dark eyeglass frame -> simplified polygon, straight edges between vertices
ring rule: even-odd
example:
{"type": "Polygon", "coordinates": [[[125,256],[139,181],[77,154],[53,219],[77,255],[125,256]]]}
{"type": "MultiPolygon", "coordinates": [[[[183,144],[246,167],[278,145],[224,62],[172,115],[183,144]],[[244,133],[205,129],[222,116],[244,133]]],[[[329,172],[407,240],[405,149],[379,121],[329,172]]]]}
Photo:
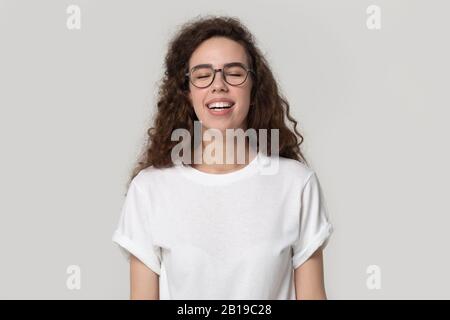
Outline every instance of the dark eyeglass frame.
{"type": "Polygon", "coordinates": [[[216,69],[211,65],[213,64],[203,64],[197,65],[191,68],[189,72],[185,73],[185,76],[190,79],[189,80],[192,85],[198,88],[206,88],[208,87],[214,82],[217,71],[222,73],[222,77],[226,83],[232,86],[238,86],[243,84],[247,80],[248,76],[249,73],[253,73],[254,77],[256,74],[253,70],[246,67],[243,63],[237,62],[232,62],[230,63],[224,64],[223,68],[216,69]],[[211,81],[208,85],[204,86],[198,86],[193,83],[191,75],[191,73],[196,69],[201,67],[206,67],[210,68],[213,73],[213,76],[211,81]],[[232,84],[228,82],[225,74],[224,69],[232,66],[239,66],[243,68],[247,72],[244,80],[239,84],[232,84]]]}

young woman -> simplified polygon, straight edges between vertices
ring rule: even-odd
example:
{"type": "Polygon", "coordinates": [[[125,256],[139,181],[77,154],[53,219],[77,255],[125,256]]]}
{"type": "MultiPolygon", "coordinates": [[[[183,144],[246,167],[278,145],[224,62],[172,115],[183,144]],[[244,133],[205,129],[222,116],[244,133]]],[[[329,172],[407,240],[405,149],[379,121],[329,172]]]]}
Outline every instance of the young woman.
{"type": "Polygon", "coordinates": [[[333,230],[316,173],[309,167],[300,149],[303,138],[296,129],[297,123],[290,115],[288,102],[280,96],[276,82],[266,60],[256,46],[252,35],[238,19],[227,17],[205,17],[189,22],[182,27],[170,43],[165,62],[165,75],[160,88],[154,125],[148,131],[148,142],[131,177],[118,226],[112,239],[130,261],[131,283],[131,299],[326,299],[322,252],[333,230]],[[226,129],[258,130],[269,129],[265,149],[260,139],[253,145],[248,139],[244,139],[245,161],[239,163],[237,155],[229,162],[227,151],[241,147],[235,140],[231,145],[226,140],[226,129]],[[187,143],[190,148],[181,150],[183,157],[179,163],[174,160],[174,149],[181,142],[173,139],[173,133],[180,129],[189,133],[187,143]],[[215,145],[203,136],[195,143],[195,123],[200,123],[202,131],[210,129],[223,134],[215,145]],[[263,164],[276,157],[278,166],[269,174],[265,174],[263,164]],[[194,157],[199,151],[201,155],[215,154],[215,162],[196,161],[194,157]],[[286,120],[293,124],[293,130],[289,129],[286,120]]]}

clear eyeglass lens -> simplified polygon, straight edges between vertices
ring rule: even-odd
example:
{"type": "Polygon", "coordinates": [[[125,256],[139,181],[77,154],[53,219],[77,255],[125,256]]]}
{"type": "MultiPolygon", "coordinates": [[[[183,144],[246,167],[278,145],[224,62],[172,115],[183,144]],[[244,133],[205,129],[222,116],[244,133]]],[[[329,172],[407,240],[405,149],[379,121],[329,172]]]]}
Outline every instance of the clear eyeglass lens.
{"type": "MultiPolygon", "coordinates": [[[[214,76],[214,72],[212,68],[206,67],[200,67],[192,71],[191,75],[191,79],[194,85],[200,87],[205,87],[211,84],[212,80],[214,76]]],[[[229,84],[234,85],[239,85],[243,83],[246,78],[247,72],[242,66],[236,65],[232,65],[230,66],[226,66],[224,70],[226,80],[229,84]]]]}
{"type": "Polygon", "coordinates": [[[244,82],[245,78],[246,78],[247,72],[242,66],[237,65],[233,65],[231,66],[227,66],[224,71],[228,82],[233,85],[238,85],[244,82]]]}

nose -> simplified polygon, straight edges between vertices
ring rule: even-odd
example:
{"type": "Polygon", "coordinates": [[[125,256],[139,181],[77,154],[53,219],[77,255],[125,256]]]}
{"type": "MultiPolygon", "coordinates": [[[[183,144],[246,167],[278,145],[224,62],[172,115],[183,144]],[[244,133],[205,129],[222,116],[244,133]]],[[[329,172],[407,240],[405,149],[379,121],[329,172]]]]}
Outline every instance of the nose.
{"type": "Polygon", "coordinates": [[[221,71],[217,70],[214,72],[216,72],[214,80],[211,86],[213,90],[213,91],[218,90],[222,90],[226,91],[228,89],[225,80],[223,79],[223,75],[221,71]]]}

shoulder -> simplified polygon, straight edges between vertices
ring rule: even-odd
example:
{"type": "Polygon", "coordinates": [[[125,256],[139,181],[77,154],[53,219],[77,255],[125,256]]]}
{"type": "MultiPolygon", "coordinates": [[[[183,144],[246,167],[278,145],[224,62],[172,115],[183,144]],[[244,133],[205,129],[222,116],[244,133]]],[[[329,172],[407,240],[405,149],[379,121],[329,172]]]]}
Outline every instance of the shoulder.
{"type": "Polygon", "coordinates": [[[149,167],[142,169],[132,180],[131,184],[135,185],[138,188],[142,190],[147,190],[152,188],[152,186],[157,186],[157,185],[161,186],[161,184],[168,183],[174,180],[170,178],[176,173],[176,168],[174,167],[160,168],[156,168],[150,165],[149,167]]]}
{"type": "Polygon", "coordinates": [[[311,176],[315,174],[314,170],[304,163],[293,159],[283,157],[279,157],[279,174],[285,179],[293,179],[301,185],[304,185],[311,176]]]}

